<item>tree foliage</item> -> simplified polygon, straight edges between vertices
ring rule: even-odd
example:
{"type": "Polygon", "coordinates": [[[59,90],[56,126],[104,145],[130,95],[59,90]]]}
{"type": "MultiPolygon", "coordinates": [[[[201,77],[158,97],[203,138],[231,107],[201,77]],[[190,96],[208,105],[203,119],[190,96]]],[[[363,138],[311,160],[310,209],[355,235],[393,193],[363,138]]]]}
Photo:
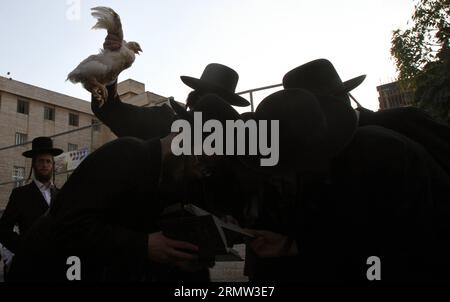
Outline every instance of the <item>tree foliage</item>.
{"type": "Polygon", "coordinates": [[[391,43],[391,54],[395,62],[398,73],[398,77],[402,86],[406,89],[410,89],[415,91],[415,101],[418,106],[424,108],[433,115],[446,120],[448,119],[450,110],[450,77],[449,73],[450,69],[450,0],[417,0],[412,18],[412,24],[405,30],[396,29],[393,33],[391,43]]]}

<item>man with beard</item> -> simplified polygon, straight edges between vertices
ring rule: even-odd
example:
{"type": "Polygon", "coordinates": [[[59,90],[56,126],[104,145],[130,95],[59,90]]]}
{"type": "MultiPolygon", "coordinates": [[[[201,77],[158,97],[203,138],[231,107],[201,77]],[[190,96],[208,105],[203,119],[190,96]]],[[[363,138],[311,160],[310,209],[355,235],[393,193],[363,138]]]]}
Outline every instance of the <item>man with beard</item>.
{"type": "Polygon", "coordinates": [[[200,271],[208,274],[206,269],[210,263],[201,263],[198,258],[198,247],[187,242],[170,239],[162,233],[158,222],[164,209],[174,203],[192,199],[187,197],[190,183],[204,177],[204,167],[196,156],[174,156],[171,151],[171,142],[176,133],[172,133],[161,139],[143,140],[131,137],[123,137],[106,144],[88,156],[77,168],[62,188],[47,214],[41,217],[33,226],[27,234],[13,264],[9,275],[11,282],[60,282],[69,280],[66,274],[69,268],[67,261],[71,256],[79,257],[80,275],[76,280],[109,282],[114,281],[207,281],[207,276],[192,273],[200,271]]]}
{"type": "Polygon", "coordinates": [[[30,173],[30,178],[33,172],[33,181],[27,185],[13,189],[6,208],[0,219],[0,242],[9,250],[13,253],[17,253],[22,239],[26,234],[33,223],[48,210],[54,196],[58,190],[55,186],[52,177],[54,178],[54,157],[60,154],[64,151],[53,147],[52,138],[46,137],[37,137],[32,142],[32,149],[23,153],[26,158],[32,158],[32,167],[30,173]],[[17,225],[20,235],[14,231],[15,226],[17,225]]]}

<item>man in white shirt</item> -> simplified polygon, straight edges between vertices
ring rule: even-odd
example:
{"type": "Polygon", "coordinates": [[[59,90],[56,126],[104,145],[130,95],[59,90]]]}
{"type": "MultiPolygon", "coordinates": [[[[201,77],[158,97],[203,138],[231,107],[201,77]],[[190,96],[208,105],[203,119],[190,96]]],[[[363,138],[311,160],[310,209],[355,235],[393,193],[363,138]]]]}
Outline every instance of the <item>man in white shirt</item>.
{"type": "Polygon", "coordinates": [[[52,180],[54,177],[54,157],[62,153],[62,149],[53,148],[53,144],[51,139],[47,137],[37,137],[32,142],[32,149],[23,153],[23,156],[32,159],[32,169],[30,172],[30,177],[33,173],[33,181],[26,185],[14,189],[11,194],[5,210],[0,220],[0,243],[15,255],[20,246],[20,242],[34,222],[48,210],[53,196],[58,192],[52,180]],[[20,235],[13,230],[17,225],[20,231],[20,235]]]}
{"type": "Polygon", "coordinates": [[[51,198],[52,194],[52,190],[54,190],[55,186],[53,182],[53,181],[50,180],[49,182],[43,183],[34,177],[33,180],[41,192],[47,203],[50,207],[51,198]]]}

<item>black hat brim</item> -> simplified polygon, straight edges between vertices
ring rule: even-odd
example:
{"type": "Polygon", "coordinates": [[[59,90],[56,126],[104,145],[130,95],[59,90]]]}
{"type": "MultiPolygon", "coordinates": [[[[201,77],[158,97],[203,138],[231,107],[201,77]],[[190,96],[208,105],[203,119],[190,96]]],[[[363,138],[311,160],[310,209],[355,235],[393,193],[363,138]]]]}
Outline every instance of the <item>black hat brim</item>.
{"type": "Polygon", "coordinates": [[[49,149],[31,150],[26,151],[22,153],[23,156],[28,158],[32,158],[40,154],[50,154],[53,156],[57,156],[63,153],[63,150],[61,149],[55,148],[51,148],[49,149]]]}
{"type": "Polygon", "coordinates": [[[352,90],[359,86],[365,79],[366,77],[366,75],[363,75],[356,77],[346,81],[341,84],[338,88],[334,89],[331,93],[333,95],[338,95],[342,94],[347,93],[352,90]]]}
{"type": "Polygon", "coordinates": [[[200,79],[187,76],[180,76],[183,83],[195,90],[200,89],[198,90],[203,90],[208,92],[212,92],[216,93],[223,98],[233,106],[245,107],[250,105],[250,102],[244,98],[236,94],[224,89],[221,87],[210,83],[200,79]]]}

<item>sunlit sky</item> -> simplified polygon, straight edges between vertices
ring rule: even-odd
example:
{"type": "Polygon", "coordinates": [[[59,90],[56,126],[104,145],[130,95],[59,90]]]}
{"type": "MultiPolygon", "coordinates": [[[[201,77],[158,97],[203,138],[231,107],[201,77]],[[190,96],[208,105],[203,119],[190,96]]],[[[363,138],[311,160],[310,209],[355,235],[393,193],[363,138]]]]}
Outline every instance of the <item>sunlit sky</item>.
{"type": "MultiPolygon", "coordinates": [[[[395,80],[396,71],[389,51],[392,31],[398,28],[405,28],[414,8],[412,0],[237,0],[108,0],[98,1],[76,0],[0,0],[0,75],[5,76],[8,71],[13,79],[87,100],[91,97],[82,87],[65,81],[68,73],[83,59],[89,55],[97,53],[103,42],[105,30],[90,30],[96,21],[90,14],[90,8],[99,5],[112,7],[121,17],[126,40],[139,42],[144,52],[136,60],[133,66],[120,75],[119,80],[132,79],[145,83],[146,90],[165,96],[172,96],[183,103],[190,89],[181,82],[180,75],[200,77],[206,64],[214,62],[225,64],[236,70],[240,75],[237,91],[245,90],[280,83],[284,74],[295,67],[318,58],[326,58],[332,61],[343,81],[362,74],[368,74],[364,83],[353,91],[353,95],[367,108],[378,110],[378,94],[375,86],[395,80]]],[[[261,99],[265,94],[255,94],[256,100],[261,99]]]]}

